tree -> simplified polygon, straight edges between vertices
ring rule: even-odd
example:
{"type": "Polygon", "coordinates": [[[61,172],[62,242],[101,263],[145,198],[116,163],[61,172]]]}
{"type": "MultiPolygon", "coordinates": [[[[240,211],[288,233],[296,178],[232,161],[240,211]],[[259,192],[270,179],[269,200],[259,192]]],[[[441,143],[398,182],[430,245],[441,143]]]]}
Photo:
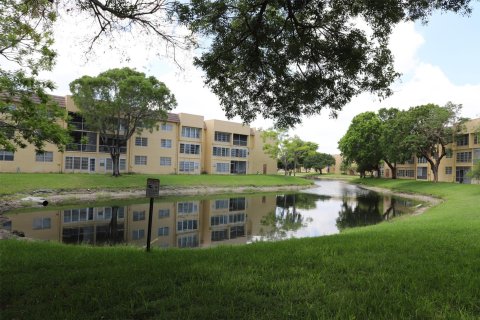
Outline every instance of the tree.
{"type": "Polygon", "coordinates": [[[443,107],[433,104],[429,104],[418,106],[411,108],[401,116],[400,121],[407,125],[409,134],[405,136],[405,143],[411,146],[418,157],[424,157],[430,165],[434,178],[434,182],[438,182],[438,169],[441,161],[446,154],[446,146],[453,141],[454,135],[461,127],[461,121],[457,118],[461,109],[461,105],[456,105],[450,102],[443,107]]]}
{"type": "Polygon", "coordinates": [[[286,143],[287,154],[290,156],[291,161],[293,161],[293,169],[294,177],[299,165],[303,164],[303,159],[310,154],[315,153],[318,148],[318,144],[311,142],[306,142],[302,140],[297,136],[292,137],[294,138],[289,139],[286,143]]]}
{"type": "Polygon", "coordinates": [[[284,169],[285,175],[287,175],[288,166],[291,156],[287,147],[290,138],[286,130],[278,130],[270,129],[262,132],[263,146],[263,151],[273,159],[276,159],[281,162],[282,166],[284,169]]]}
{"type": "Polygon", "coordinates": [[[104,145],[109,145],[113,166],[113,176],[120,176],[119,169],[120,147],[130,139],[134,133],[140,133],[143,129],[152,130],[161,121],[166,120],[166,112],[176,105],[175,99],[165,84],[152,77],[146,77],[145,74],[128,68],[107,70],[96,77],[84,76],[74,81],[70,85],[72,96],[87,124],[94,131],[98,131],[104,145]]]}
{"type": "Polygon", "coordinates": [[[53,41],[53,35],[50,30],[56,18],[55,12],[50,2],[45,0],[32,1],[0,0],[0,149],[15,151],[18,147],[23,148],[29,143],[34,145],[38,151],[42,151],[47,141],[57,145],[61,151],[68,141],[67,130],[62,127],[62,121],[66,120],[66,112],[46,93],[54,87],[52,82],[37,79],[38,73],[43,70],[50,70],[54,64],[55,54],[51,48],[53,41]]]}
{"type": "Polygon", "coordinates": [[[348,163],[356,163],[361,176],[365,176],[365,172],[374,170],[379,171],[379,165],[383,155],[380,147],[381,129],[381,122],[379,117],[373,112],[364,112],[354,117],[346,134],[341,139],[339,142],[339,148],[345,161],[348,163]]]}
{"type": "Polygon", "coordinates": [[[478,161],[472,168],[472,169],[469,173],[468,171],[468,176],[475,179],[480,180],[480,161],[478,161]]]}
{"type": "Polygon", "coordinates": [[[335,159],[332,155],[324,153],[315,152],[314,154],[310,154],[310,155],[306,157],[304,164],[305,169],[306,168],[313,168],[317,173],[318,171],[321,175],[322,173],[322,169],[328,166],[332,166],[335,165],[335,159]]]}
{"type": "Polygon", "coordinates": [[[210,46],[194,62],[205,71],[205,82],[218,97],[228,117],[240,116],[246,122],[253,121],[258,114],[275,120],[278,127],[290,127],[300,122],[302,115],[318,114],[326,107],[335,115],[355,96],[363,92],[373,92],[384,98],[392,93],[388,86],[400,75],[393,68],[393,58],[388,46],[388,41],[394,25],[403,20],[427,20],[428,15],[435,9],[464,13],[470,13],[469,0],[386,1],[295,1],[291,0],[271,1],[228,0],[217,1],[195,0],[179,6],[180,20],[185,22],[194,33],[199,33],[208,37],[210,46]],[[363,21],[373,30],[370,34],[352,21],[363,21]]]}
{"type": "Polygon", "coordinates": [[[405,137],[408,135],[409,131],[408,125],[400,120],[401,119],[400,115],[403,111],[393,108],[388,109],[383,108],[378,111],[378,115],[381,121],[381,128],[380,146],[382,150],[382,159],[390,169],[392,173],[392,179],[396,179],[396,170],[397,163],[402,163],[411,158],[414,151],[411,145],[405,141],[405,137]]]}

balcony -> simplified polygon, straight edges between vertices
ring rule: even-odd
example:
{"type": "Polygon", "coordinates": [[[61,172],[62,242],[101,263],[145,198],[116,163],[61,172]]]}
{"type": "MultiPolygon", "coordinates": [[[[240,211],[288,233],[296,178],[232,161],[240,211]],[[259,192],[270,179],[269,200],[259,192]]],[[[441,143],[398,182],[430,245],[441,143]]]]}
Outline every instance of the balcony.
{"type": "MultiPolygon", "coordinates": [[[[99,152],[106,153],[110,153],[110,150],[111,146],[107,145],[100,145],[99,148],[99,152]]],[[[127,150],[127,147],[120,147],[120,154],[126,154],[127,150]]]]}
{"type": "Polygon", "coordinates": [[[73,151],[92,152],[96,152],[97,150],[97,145],[95,144],[85,144],[75,143],[71,143],[66,146],[66,150],[69,151],[73,151]]]}

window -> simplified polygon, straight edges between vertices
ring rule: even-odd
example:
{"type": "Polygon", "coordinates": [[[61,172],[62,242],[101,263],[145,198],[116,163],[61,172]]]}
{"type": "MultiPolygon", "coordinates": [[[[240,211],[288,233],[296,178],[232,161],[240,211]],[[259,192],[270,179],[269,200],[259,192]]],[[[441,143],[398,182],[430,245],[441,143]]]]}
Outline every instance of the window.
{"type": "Polygon", "coordinates": [[[229,133],[215,131],[214,138],[215,141],[220,142],[230,142],[230,138],[231,134],[229,133]]]}
{"type": "Polygon", "coordinates": [[[233,134],[233,145],[240,146],[247,146],[247,135],[235,134],[233,134]]]}
{"type": "Polygon", "coordinates": [[[230,229],[230,239],[234,239],[238,237],[242,237],[245,236],[245,227],[243,226],[235,226],[230,229]]]}
{"type": "Polygon", "coordinates": [[[446,167],[445,168],[445,174],[450,175],[452,174],[452,167],[450,166],[446,167]]]}
{"type": "Polygon", "coordinates": [[[180,146],[180,153],[187,154],[200,154],[200,145],[196,144],[187,144],[181,143],[180,146]]]}
{"type": "Polygon", "coordinates": [[[230,172],[230,163],[216,163],[216,172],[222,173],[226,173],[230,172]]]}
{"type": "Polygon", "coordinates": [[[136,137],[135,140],[135,145],[137,146],[141,146],[145,147],[148,146],[148,138],[144,137],[136,137]]]}
{"type": "MultiPolygon", "coordinates": [[[[100,166],[106,165],[105,166],[106,170],[108,171],[113,170],[113,160],[110,158],[106,158],[105,160],[105,164],[102,164],[102,162],[100,162],[100,166]]],[[[119,170],[121,171],[125,171],[126,169],[126,159],[119,159],[119,170]]]]}
{"type": "Polygon", "coordinates": [[[229,221],[230,223],[234,223],[245,222],[245,213],[238,213],[234,214],[230,214],[229,217],[229,221]]]}
{"type": "Polygon", "coordinates": [[[158,217],[159,219],[169,217],[170,215],[170,209],[159,209],[158,213],[158,217]]]}
{"type": "Polygon", "coordinates": [[[248,149],[232,149],[231,154],[232,157],[246,158],[248,153],[247,150],[248,149]]]}
{"type": "Polygon", "coordinates": [[[46,152],[37,152],[36,154],[36,158],[35,158],[37,162],[53,162],[53,152],[49,152],[45,151],[46,152]]]}
{"type": "MultiPolygon", "coordinates": [[[[86,208],[74,209],[64,210],[63,215],[63,219],[64,223],[76,222],[83,221],[93,221],[94,219],[94,208],[89,207],[91,208],[86,208]]],[[[109,220],[111,217],[111,212],[108,218],[109,220]]]]}
{"type": "Polygon", "coordinates": [[[14,161],[14,152],[2,150],[0,150],[0,161],[14,161]]]}
{"type": "Polygon", "coordinates": [[[185,127],[182,127],[182,137],[190,138],[194,138],[199,139],[200,137],[201,128],[187,127],[183,126],[185,127]]]}
{"type": "Polygon", "coordinates": [[[230,201],[229,211],[232,211],[245,210],[246,206],[246,203],[245,198],[231,198],[230,201]]]}
{"type": "Polygon", "coordinates": [[[417,168],[417,179],[421,179],[423,180],[427,179],[427,168],[425,167],[421,167],[417,168]]]}
{"type": "Polygon", "coordinates": [[[188,236],[179,237],[177,241],[177,245],[179,248],[192,247],[197,247],[198,245],[198,240],[197,235],[186,235],[188,236]]]}
{"type": "Polygon", "coordinates": [[[469,144],[469,136],[468,134],[464,134],[456,137],[456,142],[457,146],[468,146],[469,144]]]}
{"type": "Polygon", "coordinates": [[[227,240],[228,238],[228,229],[223,229],[225,230],[218,230],[212,231],[211,236],[211,241],[220,241],[227,240]]]}
{"type": "Polygon", "coordinates": [[[186,214],[197,213],[198,211],[198,203],[194,202],[179,202],[177,205],[178,211],[177,209],[178,214],[186,214]]]}
{"type": "Polygon", "coordinates": [[[147,165],[147,156],[135,156],[135,157],[134,161],[135,165],[147,165]]]}
{"type": "Polygon", "coordinates": [[[217,210],[220,209],[228,209],[229,207],[229,199],[221,199],[219,200],[215,200],[214,208],[217,210]]]}
{"type": "Polygon", "coordinates": [[[397,177],[405,177],[405,170],[401,169],[397,171],[397,177]]]}
{"type": "Polygon", "coordinates": [[[456,162],[472,162],[472,152],[457,152],[456,157],[456,162]]]}
{"type": "Polygon", "coordinates": [[[199,169],[199,163],[197,162],[184,161],[180,161],[179,166],[179,171],[182,172],[194,172],[199,169]]]}
{"type": "Polygon", "coordinates": [[[474,142],[472,143],[476,144],[479,144],[480,142],[480,133],[474,133],[474,142]]]}
{"type": "Polygon", "coordinates": [[[226,215],[221,215],[219,216],[212,216],[211,219],[210,225],[212,226],[223,225],[228,223],[228,216],[226,215]]]}
{"type": "Polygon", "coordinates": [[[141,221],[145,220],[145,211],[133,211],[133,221],[141,221]]]}
{"type": "Polygon", "coordinates": [[[168,236],[169,234],[169,227],[160,227],[158,230],[158,236],[168,236]]]}
{"type": "Polygon", "coordinates": [[[406,176],[409,177],[414,178],[415,174],[415,171],[412,169],[408,170],[406,170],[406,176]]]}
{"type": "Polygon", "coordinates": [[[138,230],[133,230],[132,233],[132,239],[135,240],[139,240],[144,238],[145,236],[145,230],[143,229],[136,229],[138,230]]]}
{"type": "Polygon", "coordinates": [[[427,163],[427,159],[426,158],[422,156],[423,157],[418,157],[417,159],[417,163],[427,163]]]}
{"type": "Polygon", "coordinates": [[[196,220],[184,220],[182,221],[178,221],[177,224],[177,231],[182,231],[197,230],[198,228],[198,221],[196,220]]]}
{"type": "Polygon", "coordinates": [[[33,229],[35,230],[50,229],[51,227],[51,218],[46,218],[40,217],[42,218],[34,218],[33,223],[33,229]]]}
{"type": "Polygon", "coordinates": [[[173,125],[169,123],[165,123],[161,125],[161,129],[162,131],[166,131],[171,132],[173,129],[173,125]]]}
{"type": "Polygon", "coordinates": [[[172,162],[171,157],[160,157],[160,166],[171,166],[172,164],[172,162]]]}
{"type": "Polygon", "coordinates": [[[213,147],[213,154],[214,156],[225,157],[229,157],[230,155],[230,150],[229,148],[219,147],[213,147]]]}
{"type": "Polygon", "coordinates": [[[172,140],[170,139],[161,139],[161,148],[172,148],[172,140]]]}
{"type": "Polygon", "coordinates": [[[81,169],[82,170],[88,170],[88,157],[68,157],[68,155],[65,159],[65,169],[70,169],[77,170],[81,169]]]}

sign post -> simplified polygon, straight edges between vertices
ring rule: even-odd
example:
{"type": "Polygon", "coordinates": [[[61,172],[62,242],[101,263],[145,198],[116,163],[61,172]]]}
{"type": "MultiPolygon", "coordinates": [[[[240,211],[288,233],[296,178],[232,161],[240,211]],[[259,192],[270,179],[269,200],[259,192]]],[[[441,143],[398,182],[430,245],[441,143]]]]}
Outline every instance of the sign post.
{"type": "Polygon", "coordinates": [[[154,179],[148,178],[147,181],[146,193],[146,197],[150,197],[149,216],[148,224],[147,237],[147,247],[146,249],[148,253],[150,250],[151,238],[152,226],[153,208],[154,198],[160,197],[159,196],[160,180],[158,179],[154,179]]]}

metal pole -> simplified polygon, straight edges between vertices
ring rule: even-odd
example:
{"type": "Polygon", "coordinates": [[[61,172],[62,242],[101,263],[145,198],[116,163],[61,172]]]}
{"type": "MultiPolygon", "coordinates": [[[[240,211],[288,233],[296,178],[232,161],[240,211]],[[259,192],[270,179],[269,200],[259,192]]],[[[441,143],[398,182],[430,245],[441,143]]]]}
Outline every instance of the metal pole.
{"type": "Polygon", "coordinates": [[[153,208],[154,198],[152,197],[150,198],[149,215],[148,225],[147,238],[147,252],[151,251],[150,250],[151,237],[152,225],[153,208]]]}

